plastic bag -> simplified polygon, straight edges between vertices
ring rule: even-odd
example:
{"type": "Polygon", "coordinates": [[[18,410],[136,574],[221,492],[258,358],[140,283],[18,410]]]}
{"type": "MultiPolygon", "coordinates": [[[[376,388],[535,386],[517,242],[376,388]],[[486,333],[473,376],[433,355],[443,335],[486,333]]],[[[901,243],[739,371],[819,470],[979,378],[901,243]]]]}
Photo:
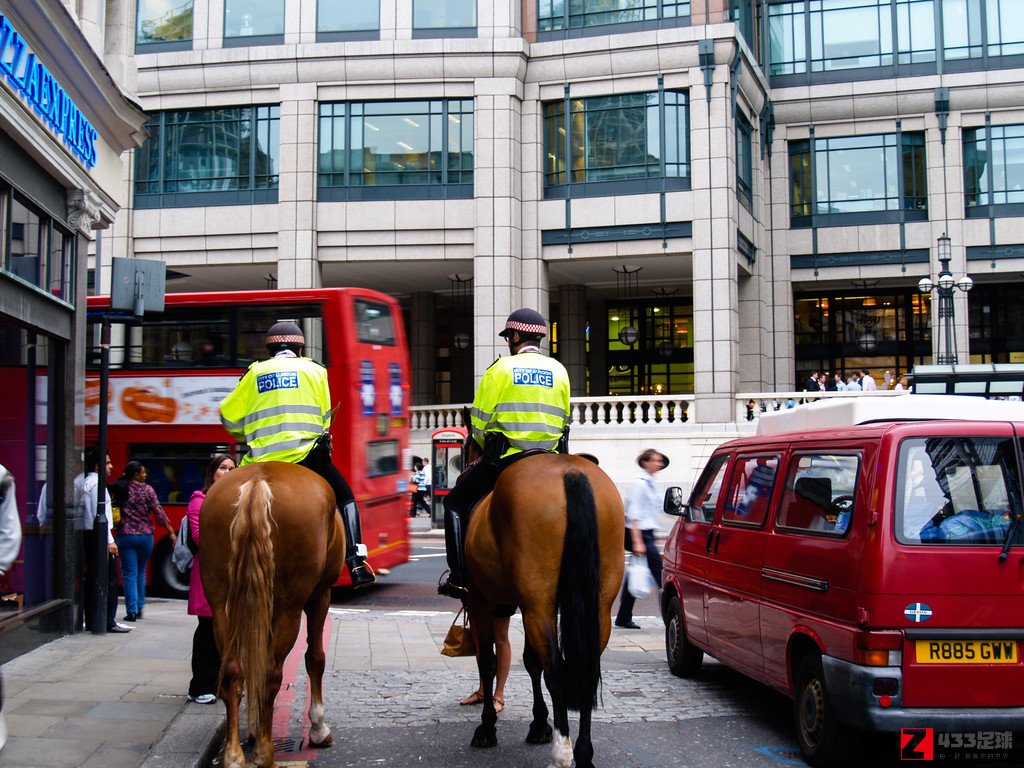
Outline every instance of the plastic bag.
{"type": "Polygon", "coordinates": [[[647,565],[645,558],[632,555],[627,568],[627,589],[634,598],[643,598],[649,595],[655,585],[654,577],[647,565]]]}

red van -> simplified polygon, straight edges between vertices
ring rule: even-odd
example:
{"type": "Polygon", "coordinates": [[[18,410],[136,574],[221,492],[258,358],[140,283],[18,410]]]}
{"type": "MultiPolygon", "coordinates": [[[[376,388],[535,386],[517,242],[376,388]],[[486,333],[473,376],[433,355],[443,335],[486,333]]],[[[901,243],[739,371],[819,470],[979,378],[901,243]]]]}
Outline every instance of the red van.
{"type": "Polygon", "coordinates": [[[894,731],[908,727],[932,728],[937,732],[1015,731],[1024,728],[1024,543],[1022,472],[1024,404],[954,396],[905,395],[897,398],[829,399],[763,418],[756,436],[730,441],[714,451],[685,504],[679,487],[666,492],[666,511],[679,517],[665,543],[662,603],[668,663],[673,674],[689,677],[698,674],[705,654],[792,697],[797,736],[807,762],[817,767],[849,764],[857,730],[894,731]]]}

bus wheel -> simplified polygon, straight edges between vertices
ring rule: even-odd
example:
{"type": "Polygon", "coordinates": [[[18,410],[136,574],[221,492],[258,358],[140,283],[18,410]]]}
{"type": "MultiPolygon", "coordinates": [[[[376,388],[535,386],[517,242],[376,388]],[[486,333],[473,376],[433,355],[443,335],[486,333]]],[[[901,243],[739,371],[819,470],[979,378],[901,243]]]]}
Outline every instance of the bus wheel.
{"type": "Polygon", "coordinates": [[[189,574],[180,574],[171,557],[172,550],[169,539],[165,539],[153,554],[151,575],[155,592],[164,596],[184,599],[188,597],[189,591],[189,574]]]}
{"type": "Polygon", "coordinates": [[[798,741],[807,763],[818,768],[838,768],[851,765],[856,746],[851,731],[836,720],[830,696],[826,688],[821,659],[817,652],[805,655],[799,666],[794,703],[794,717],[798,741]]]}

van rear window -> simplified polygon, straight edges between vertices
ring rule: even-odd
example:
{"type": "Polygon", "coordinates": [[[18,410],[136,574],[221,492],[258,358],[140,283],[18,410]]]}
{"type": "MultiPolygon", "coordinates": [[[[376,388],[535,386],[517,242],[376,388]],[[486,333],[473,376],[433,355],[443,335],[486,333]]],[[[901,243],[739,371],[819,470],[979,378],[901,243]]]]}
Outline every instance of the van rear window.
{"type": "Polygon", "coordinates": [[[896,537],[901,543],[932,546],[988,544],[1002,546],[1006,539],[1012,518],[1021,514],[1021,486],[1014,442],[1010,437],[937,437],[906,439],[900,445],[895,504],[896,537]]]}

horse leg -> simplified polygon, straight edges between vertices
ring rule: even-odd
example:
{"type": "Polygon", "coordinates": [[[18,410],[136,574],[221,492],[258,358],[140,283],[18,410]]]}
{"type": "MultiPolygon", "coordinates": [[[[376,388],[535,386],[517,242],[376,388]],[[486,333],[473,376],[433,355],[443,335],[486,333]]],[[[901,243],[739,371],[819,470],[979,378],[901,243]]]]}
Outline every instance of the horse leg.
{"type": "Polygon", "coordinates": [[[548,715],[548,709],[543,696],[541,685],[542,665],[539,657],[532,645],[528,641],[524,648],[524,662],[531,679],[533,698],[533,717],[526,740],[529,744],[543,744],[550,743],[552,738],[552,730],[547,721],[548,715]]]}
{"type": "Polygon", "coordinates": [[[484,748],[497,746],[496,728],[497,714],[494,708],[493,692],[496,670],[496,657],[494,643],[493,617],[488,617],[486,621],[481,622],[477,636],[478,644],[477,663],[484,696],[481,723],[476,729],[471,743],[473,747],[484,748]]]}
{"type": "Polygon", "coordinates": [[[279,660],[275,657],[274,666],[267,673],[266,699],[260,702],[249,701],[249,707],[259,706],[262,710],[262,716],[261,721],[266,724],[264,729],[260,732],[255,734],[255,746],[253,752],[253,763],[256,768],[274,768],[274,754],[275,750],[272,738],[273,704],[280,689],[283,675],[283,658],[279,660]]]}
{"type": "Polygon", "coordinates": [[[552,749],[552,758],[548,768],[571,768],[573,757],[572,744],[569,734],[568,715],[567,706],[561,688],[562,683],[549,665],[544,671],[545,681],[552,699],[553,718],[554,726],[558,733],[554,738],[552,749]]]}
{"type": "Polygon", "coordinates": [[[579,723],[579,731],[573,752],[575,760],[575,768],[594,768],[593,759],[594,750],[591,739],[591,722],[592,708],[588,706],[580,710],[579,723]]]}
{"type": "Polygon", "coordinates": [[[219,693],[221,699],[226,703],[227,729],[223,760],[224,768],[244,768],[246,762],[240,739],[239,714],[241,695],[241,671],[237,661],[232,658],[223,660],[219,693]]]}
{"type": "Polygon", "coordinates": [[[309,736],[309,744],[314,747],[322,748],[331,746],[332,742],[331,732],[325,717],[322,693],[322,680],[325,667],[325,653],[323,643],[323,631],[330,603],[330,590],[328,589],[312,598],[305,608],[307,620],[307,648],[305,656],[305,663],[310,685],[310,700],[308,713],[311,725],[309,736]]]}

